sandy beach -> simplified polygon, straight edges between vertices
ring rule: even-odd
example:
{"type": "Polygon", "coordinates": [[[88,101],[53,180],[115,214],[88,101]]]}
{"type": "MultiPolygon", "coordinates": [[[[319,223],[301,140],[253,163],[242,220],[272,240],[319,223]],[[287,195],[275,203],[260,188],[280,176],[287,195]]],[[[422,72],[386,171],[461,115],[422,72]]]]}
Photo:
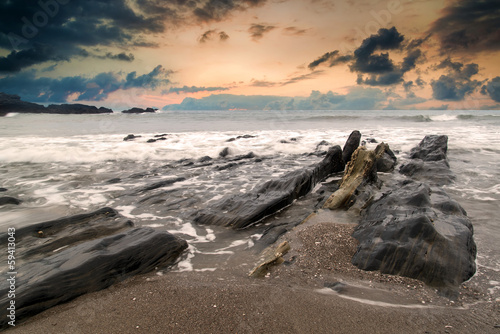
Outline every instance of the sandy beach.
{"type": "Polygon", "coordinates": [[[225,268],[211,272],[167,272],[162,275],[154,273],[129,279],[104,290],[82,296],[68,303],[54,307],[27,320],[10,329],[10,333],[499,333],[500,302],[491,300],[486,291],[481,291],[477,282],[485,277],[479,274],[459,288],[458,295],[453,300],[442,296],[433,289],[416,280],[360,270],[349,263],[356,246],[356,240],[350,237],[354,225],[308,222],[283,237],[292,245],[283,264],[273,268],[265,278],[251,278],[246,275],[254,265],[249,262],[241,262],[241,258],[259,258],[255,254],[239,257],[232,263],[226,263],[225,268]]]}

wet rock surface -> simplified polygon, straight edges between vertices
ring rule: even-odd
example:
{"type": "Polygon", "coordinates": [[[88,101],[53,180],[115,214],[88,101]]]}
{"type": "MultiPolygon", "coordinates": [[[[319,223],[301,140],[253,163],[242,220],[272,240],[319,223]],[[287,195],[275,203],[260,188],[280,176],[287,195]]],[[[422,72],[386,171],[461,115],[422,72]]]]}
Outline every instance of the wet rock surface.
{"type": "Polygon", "coordinates": [[[475,274],[476,246],[473,239],[473,230],[471,222],[460,205],[449,197],[439,185],[451,175],[446,159],[447,136],[426,136],[419,145],[410,152],[410,161],[401,167],[401,173],[412,177],[394,178],[387,183],[382,193],[370,203],[362,214],[361,220],[353,235],[360,243],[359,247],[351,262],[359,268],[366,270],[379,270],[383,273],[400,275],[418,279],[430,285],[441,287],[455,287],[475,274]],[[407,173],[409,166],[417,166],[416,173],[407,173]],[[439,163],[439,169],[434,168],[439,163]]]}
{"type": "Polygon", "coordinates": [[[321,181],[331,174],[344,170],[344,166],[342,158],[342,151],[339,145],[331,148],[326,156],[321,162],[314,166],[291,172],[275,180],[271,180],[263,184],[252,191],[241,195],[233,196],[227,196],[217,202],[211,206],[196,213],[193,219],[196,223],[201,224],[226,226],[230,226],[234,228],[243,228],[256,223],[267,216],[273,214],[289,205],[295,200],[309,193],[317,183],[321,181]]]}
{"type": "MultiPolygon", "coordinates": [[[[120,215],[112,208],[104,208],[94,212],[62,218],[17,229],[15,234],[16,242],[16,268],[21,266],[22,270],[17,273],[15,280],[17,289],[15,295],[16,317],[21,318],[32,315],[86,293],[103,289],[130,276],[148,272],[159,266],[172,265],[182,251],[187,248],[187,242],[166,232],[147,228],[132,228],[133,223],[120,215]]],[[[9,304],[8,293],[11,288],[9,281],[3,280],[0,284],[0,301],[1,313],[0,328],[7,325],[7,308],[9,304]]],[[[0,237],[7,240],[7,235],[3,233],[0,237]]]]}

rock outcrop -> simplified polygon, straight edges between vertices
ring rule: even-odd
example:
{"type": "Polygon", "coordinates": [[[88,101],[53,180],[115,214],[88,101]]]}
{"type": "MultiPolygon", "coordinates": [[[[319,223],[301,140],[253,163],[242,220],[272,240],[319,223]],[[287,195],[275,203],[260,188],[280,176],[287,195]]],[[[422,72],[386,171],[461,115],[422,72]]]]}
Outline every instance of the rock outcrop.
{"type": "Polygon", "coordinates": [[[395,178],[387,183],[383,194],[367,204],[367,208],[362,214],[361,220],[353,235],[360,243],[357,251],[352,260],[353,265],[365,270],[379,270],[383,273],[394,274],[419,279],[430,285],[441,287],[455,287],[472,276],[475,272],[476,246],[473,239],[473,227],[465,211],[457,202],[450,198],[440,186],[445,181],[450,182],[450,173],[446,158],[447,136],[426,136],[419,145],[410,152],[410,161],[400,168],[401,173],[412,177],[408,178],[403,176],[395,178]]]}
{"type": "Polygon", "coordinates": [[[9,113],[40,113],[63,114],[95,114],[110,113],[114,112],[110,109],[102,107],[98,108],[94,106],[90,106],[81,104],[72,104],[50,105],[47,107],[34,103],[22,101],[20,97],[16,95],[6,94],[0,92],[0,116],[4,116],[9,113]]]}
{"type": "Polygon", "coordinates": [[[455,178],[454,174],[451,172],[447,158],[447,146],[448,136],[431,135],[433,136],[426,136],[419,145],[411,150],[409,156],[410,160],[401,166],[400,173],[417,180],[422,180],[426,182],[431,182],[439,186],[451,184],[455,178]]]}
{"type": "MultiPolygon", "coordinates": [[[[53,306],[70,300],[80,295],[105,288],[132,275],[145,273],[157,267],[173,264],[182,251],[188,247],[186,242],[166,232],[147,228],[131,228],[132,223],[110,208],[104,208],[94,212],[73,216],[16,229],[16,268],[23,268],[17,271],[15,299],[16,319],[21,319],[33,315],[53,306]]],[[[0,328],[7,325],[7,307],[11,304],[8,295],[10,284],[5,279],[0,284],[0,328]]],[[[6,241],[7,237],[4,233],[0,237],[6,241]]]]}
{"type": "Polygon", "coordinates": [[[343,171],[344,165],[342,158],[342,151],[339,145],[330,149],[324,159],[319,163],[311,167],[291,172],[278,179],[269,181],[265,183],[248,193],[237,196],[228,196],[223,198],[209,207],[201,210],[196,213],[193,219],[196,223],[202,224],[226,226],[230,226],[237,229],[246,227],[255,223],[267,216],[273,214],[289,205],[295,200],[309,193],[317,183],[321,181],[331,174],[343,171]]]}
{"type": "Polygon", "coordinates": [[[355,150],[359,147],[361,138],[361,133],[356,130],[351,133],[346,142],[344,146],[342,156],[345,164],[347,164],[351,159],[351,157],[355,150]]]}

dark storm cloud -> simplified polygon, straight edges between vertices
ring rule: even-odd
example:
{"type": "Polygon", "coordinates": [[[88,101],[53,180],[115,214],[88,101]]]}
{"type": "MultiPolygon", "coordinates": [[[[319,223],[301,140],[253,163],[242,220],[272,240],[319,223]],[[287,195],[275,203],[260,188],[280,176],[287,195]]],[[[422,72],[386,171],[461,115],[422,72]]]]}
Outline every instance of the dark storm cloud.
{"type": "Polygon", "coordinates": [[[496,0],[462,0],[453,2],[443,10],[443,16],[434,22],[430,28],[429,32],[435,35],[439,38],[442,52],[459,51],[468,52],[472,52],[492,50],[500,50],[500,9],[500,1],[496,0]]]}
{"type": "Polygon", "coordinates": [[[275,29],[276,27],[271,25],[257,24],[252,24],[248,30],[253,40],[257,40],[261,39],[264,35],[265,34],[275,29]]]}
{"type": "MultiPolygon", "coordinates": [[[[250,8],[264,4],[267,0],[175,0],[171,1],[149,0],[32,0],[28,1],[0,1],[0,47],[14,53],[0,59],[4,71],[15,71],[44,62],[81,56],[78,52],[70,53],[65,50],[79,50],[98,46],[115,47],[159,47],[155,43],[148,40],[150,36],[164,32],[169,27],[198,24],[200,20],[205,22],[221,20],[235,11],[244,11],[250,8]],[[50,54],[42,53],[37,57],[28,55],[35,51],[35,45],[43,45],[55,52],[50,54]]],[[[120,61],[131,61],[121,54],[117,57],[108,58],[120,61]]],[[[229,36],[223,32],[219,32],[219,40],[226,40],[229,36]]]]}
{"type": "Polygon", "coordinates": [[[110,52],[109,52],[102,56],[95,56],[96,58],[103,59],[107,59],[118,60],[122,61],[131,62],[135,60],[135,56],[131,53],[127,54],[124,52],[118,54],[114,54],[110,52]]]}
{"type": "Polygon", "coordinates": [[[465,96],[470,94],[481,85],[481,82],[470,78],[479,73],[478,66],[476,63],[464,64],[458,62],[454,62],[447,58],[435,67],[438,69],[445,69],[449,72],[445,75],[441,75],[438,80],[432,80],[431,85],[433,92],[433,97],[438,100],[451,101],[458,101],[463,100],[465,96]]]}
{"type": "Polygon", "coordinates": [[[399,33],[395,27],[390,28],[392,29],[386,29],[384,28],[380,29],[376,35],[372,35],[364,40],[359,48],[354,51],[354,57],[355,61],[351,64],[351,69],[353,72],[370,73],[380,73],[389,72],[394,70],[394,65],[392,61],[389,57],[388,53],[374,54],[375,51],[379,50],[383,51],[396,49],[400,48],[405,37],[399,33]]]}
{"type": "Polygon", "coordinates": [[[309,64],[308,68],[312,70],[321,65],[333,66],[344,63],[348,63],[351,71],[358,74],[357,83],[373,86],[388,86],[404,82],[404,74],[416,68],[417,63],[421,61],[424,57],[423,52],[418,48],[428,38],[410,41],[404,45],[404,36],[398,32],[396,28],[392,27],[391,29],[380,29],[377,34],[372,35],[364,40],[354,53],[349,55],[340,55],[338,50],[326,53],[309,64]],[[406,55],[400,64],[395,64],[388,52],[382,52],[393,50],[406,52],[406,55]]]}
{"type": "Polygon", "coordinates": [[[78,53],[77,50],[65,50],[65,52],[60,52],[49,46],[38,44],[31,48],[18,51],[13,51],[5,57],[0,57],[0,73],[7,73],[18,72],[27,67],[40,63],[51,61],[68,61],[70,56],[78,53]]]}
{"type": "Polygon", "coordinates": [[[169,94],[176,93],[174,94],[185,93],[208,92],[213,91],[224,91],[229,90],[229,88],[223,87],[202,87],[190,86],[192,87],[186,86],[182,86],[184,87],[172,87],[167,90],[162,91],[162,94],[167,95],[165,94],[169,94]]]}
{"type": "MultiPolygon", "coordinates": [[[[252,7],[258,6],[264,4],[268,0],[210,0],[206,1],[200,1],[200,4],[197,4],[192,13],[201,21],[207,22],[216,21],[220,21],[230,14],[233,11],[244,11],[252,7]]],[[[191,6],[193,6],[194,1],[177,1],[179,2],[186,3],[191,6]]]]}
{"type": "Polygon", "coordinates": [[[110,93],[114,92],[120,89],[142,88],[154,89],[170,82],[168,76],[173,72],[165,70],[162,66],[157,66],[154,70],[149,73],[138,76],[136,72],[128,73],[125,78],[115,73],[109,72],[99,74],[91,78],[80,76],[65,77],[56,79],[47,77],[37,78],[34,71],[23,72],[15,75],[11,75],[0,79],[0,91],[20,95],[24,100],[35,102],[67,102],[70,95],[77,94],[79,101],[98,101],[106,99],[110,93]]]}
{"type": "Polygon", "coordinates": [[[494,101],[499,102],[500,102],[500,76],[497,76],[490,81],[485,85],[482,87],[481,92],[484,95],[489,95],[494,101]]]}

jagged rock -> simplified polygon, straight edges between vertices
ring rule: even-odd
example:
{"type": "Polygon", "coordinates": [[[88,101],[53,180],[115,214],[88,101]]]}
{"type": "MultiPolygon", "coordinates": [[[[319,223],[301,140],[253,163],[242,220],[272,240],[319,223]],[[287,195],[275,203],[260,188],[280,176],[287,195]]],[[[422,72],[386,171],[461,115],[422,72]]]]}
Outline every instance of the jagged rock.
{"type": "Polygon", "coordinates": [[[374,151],[370,151],[363,147],[359,147],[352,155],[352,159],[347,165],[341,184],[338,190],[330,196],[330,198],[324,203],[324,208],[332,209],[336,209],[349,206],[353,201],[353,197],[358,188],[367,183],[372,183],[377,180],[375,160],[376,162],[376,155],[374,151]]]}
{"type": "Polygon", "coordinates": [[[380,143],[375,149],[376,161],[376,168],[377,172],[388,172],[393,171],[397,161],[397,159],[393,152],[390,149],[388,144],[384,143],[380,143]]]}
{"type": "Polygon", "coordinates": [[[455,178],[454,174],[450,170],[446,155],[448,137],[446,136],[431,135],[424,138],[419,145],[411,150],[409,156],[411,160],[401,166],[400,173],[411,177],[414,179],[422,180],[433,183],[440,186],[452,183],[455,178]]]}
{"type": "Polygon", "coordinates": [[[432,286],[456,286],[468,279],[475,273],[475,264],[476,248],[473,238],[472,224],[459,204],[450,198],[445,192],[438,188],[432,188],[425,184],[406,180],[407,184],[397,184],[392,191],[373,203],[365,212],[359,225],[353,235],[360,243],[359,247],[351,262],[359,268],[366,270],[379,270],[383,273],[400,275],[418,279],[432,286]]]}
{"type": "Polygon", "coordinates": [[[155,113],[157,109],[149,108],[144,109],[135,107],[127,110],[123,110],[122,113],[134,114],[147,113],[155,113]]]}
{"type": "Polygon", "coordinates": [[[388,182],[382,195],[370,202],[362,213],[361,221],[353,235],[360,243],[358,250],[351,261],[359,268],[366,270],[379,270],[384,273],[395,274],[419,279],[430,285],[442,287],[455,287],[472,276],[475,272],[476,246],[473,239],[473,227],[462,207],[448,196],[444,190],[438,187],[445,180],[449,181],[450,171],[446,160],[447,136],[426,136],[419,145],[410,152],[411,161],[401,167],[400,172],[413,178],[397,178],[388,182]]]}
{"type": "Polygon", "coordinates": [[[16,198],[8,196],[3,196],[5,197],[0,197],[0,205],[5,205],[10,204],[15,205],[19,205],[22,201],[16,198]]]}
{"type": "Polygon", "coordinates": [[[296,199],[305,195],[311,191],[316,184],[324,179],[330,174],[342,171],[344,168],[342,157],[342,152],[340,146],[335,146],[330,149],[326,157],[319,163],[313,166],[289,173],[276,180],[271,180],[265,183],[248,193],[237,196],[227,196],[216,202],[212,206],[197,212],[194,217],[195,222],[201,224],[228,226],[235,228],[243,228],[259,221],[263,218],[280,210],[289,205],[296,199]]]}
{"type": "Polygon", "coordinates": [[[354,152],[359,146],[360,144],[361,134],[359,131],[355,130],[350,135],[344,146],[342,155],[344,160],[344,163],[347,164],[351,159],[351,157],[354,152]]]}
{"type": "MultiPolygon", "coordinates": [[[[151,228],[137,228],[118,234],[95,240],[88,241],[72,247],[64,249],[54,254],[38,260],[24,264],[16,277],[16,284],[17,288],[15,298],[16,318],[21,319],[38,313],[58,304],[68,301],[83,294],[104,289],[115,283],[133,275],[149,272],[156,267],[171,265],[187,246],[186,242],[166,232],[155,230],[151,228]]],[[[7,308],[10,302],[8,298],[9,284],[8,280],[1,280],[0,285],[0,305],[1,311],[0,327],[7,327],[7,308]]]]}
{"type": "Polygon", "coordinates": [[[136,191],[135,193],[140,193],[149,191],[167,186],[174,184],[174,183],[186,180],[186,178],[182,177],[175,177],[177,178],[173,178],[160,181],[144,187],[136,191]]]}

